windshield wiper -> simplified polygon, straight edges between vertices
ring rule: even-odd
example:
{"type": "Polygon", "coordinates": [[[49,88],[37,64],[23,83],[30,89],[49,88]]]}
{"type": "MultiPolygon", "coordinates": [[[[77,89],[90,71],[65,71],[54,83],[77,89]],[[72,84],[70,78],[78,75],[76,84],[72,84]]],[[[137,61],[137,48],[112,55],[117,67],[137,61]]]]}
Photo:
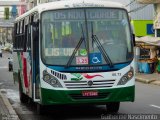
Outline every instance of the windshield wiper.
{"type": "Polygon", "coordinates": [[[68,68],[71,64],[74,57],[81,45],[84,40],[85,47],[87,50],[85,36],[84,35],[82,23],[81,25],[82,35],[80,39],[73,52],[67,63],[66,67],[64,68],[68,68]]]}
{"type": "Polygon", "coordinates": [[[109,66],[112,67],[113,67],[113,64],[111,60],[108,55],[104,49],[97,36],[93,34],[93,24],[91,21],[91,26],[92,34],[91,39],[92,37],[92,48],[95,41],[96,43],[98,48],[102,54],[104,58],[104,60],[107,62],[105,63],[109,63],[109,66]]]}

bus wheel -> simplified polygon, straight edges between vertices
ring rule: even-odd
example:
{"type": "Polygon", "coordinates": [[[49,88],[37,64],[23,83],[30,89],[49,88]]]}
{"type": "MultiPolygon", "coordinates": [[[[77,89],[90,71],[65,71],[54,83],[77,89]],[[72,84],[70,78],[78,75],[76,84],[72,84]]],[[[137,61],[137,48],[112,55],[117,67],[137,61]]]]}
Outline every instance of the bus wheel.
{"type": "Polygon", "coordinates": [[[117,113],[119,111],[120,103],[121,102],[110,102],[112,103],[107,103],[106,106],[107,112],[110,113],[117,113]]]}
{"type": "Polygon", "coordinates": [[[40,115],[44,115],[45,113],[45,106],[38,103],[37,104],[37,114],[40,115]]]}
{"type": "Polygon", "coordinates": [[[19,95],[21,103],[27,103],[29,99],[29,97],[23,93],[23,90],[20,77],[20,73],[18,74],[19,88],[19,95]]]}

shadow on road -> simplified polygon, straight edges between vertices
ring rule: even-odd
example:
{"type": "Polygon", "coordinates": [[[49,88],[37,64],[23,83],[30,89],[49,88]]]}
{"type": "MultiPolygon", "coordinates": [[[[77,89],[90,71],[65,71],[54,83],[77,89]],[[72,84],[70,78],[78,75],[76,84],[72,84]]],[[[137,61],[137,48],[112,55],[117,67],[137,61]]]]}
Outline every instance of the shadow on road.
{"type": "Polygon", "coordinates": [[[102,115],[106,115],[107,114],[105,110],[105,106],[103,105],[96,106],[90,105],[70,105],[72,106],[67,105],[53,106],[49,106],[45,109],[45,113],[44,115],[40,115],[36,114],[36,105],[34,104],[31,105],[27,104],[26,106],[28,110],[34,111],[34,113],[32,114],[22,114],[20,115],[20,119],[25,120],[27,117],[27,120],[85,120],[83,119],[88,120],[90,119],[95,120],[100,120],[102,115]]]}

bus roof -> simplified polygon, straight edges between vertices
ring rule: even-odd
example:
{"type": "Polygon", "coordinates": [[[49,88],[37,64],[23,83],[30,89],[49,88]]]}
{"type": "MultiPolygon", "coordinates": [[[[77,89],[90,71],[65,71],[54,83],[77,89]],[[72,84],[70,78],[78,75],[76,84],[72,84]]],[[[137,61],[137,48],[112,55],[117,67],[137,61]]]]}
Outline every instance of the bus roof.
{"type": "Polygon", "coordinates": [[[16,21],[20,21],[19,20],[24,18],[26,16],[30,15],[32,13],[36,12],[36,11],[40,13],[40,12],[49,10],[60,9],[73,8],[77,8],[92,7],[102,7],[117,8],[125,8],[123,4],[116,2],[109,1],[103,0],[56,0],[58,1],[51,2],[40,4],[28,11],[22,15],[16,18],[16,21]]]}

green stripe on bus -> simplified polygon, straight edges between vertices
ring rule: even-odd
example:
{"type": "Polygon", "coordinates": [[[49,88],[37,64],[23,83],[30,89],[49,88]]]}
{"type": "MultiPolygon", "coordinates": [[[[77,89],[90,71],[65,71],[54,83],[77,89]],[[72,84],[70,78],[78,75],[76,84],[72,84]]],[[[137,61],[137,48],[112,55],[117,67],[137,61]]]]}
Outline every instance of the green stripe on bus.
{"type": "MultiPolygon", "coordinates": [[[[23,87],[24,81],[23,83],[23,79],[22,75],[23,77],[22,72],[22,64],[21,53],[19,52],[17,52],[18,61],[19,63],[20,71],[21,83],[23,87]]],[[[24,91],[24,88],[23,89],[24,91]]]]}
{"type": "Polygon", "coordinates": [[[118,88],[110,89],[102,89],[96,90],[99,92],[97,93],[106,94],[106,97],[104,98],[86,99],[82,99],[84,97],[81,97],[81,99],[73,99],[74,98],[70,96],[73,95],[81,96],[83,90],[53,90],[41,88],[41,104],[46,105],[63,104],[77,104],[92,103],[90,104],[98,103],[96,104],[100,103],[101,104],[109,102],[115,102],[132,101],[133,103],[135,96],[135,86],[131,86],[131,87],[118,88]],[[108,92],[108,96],[107,94],[108,92]]]}

